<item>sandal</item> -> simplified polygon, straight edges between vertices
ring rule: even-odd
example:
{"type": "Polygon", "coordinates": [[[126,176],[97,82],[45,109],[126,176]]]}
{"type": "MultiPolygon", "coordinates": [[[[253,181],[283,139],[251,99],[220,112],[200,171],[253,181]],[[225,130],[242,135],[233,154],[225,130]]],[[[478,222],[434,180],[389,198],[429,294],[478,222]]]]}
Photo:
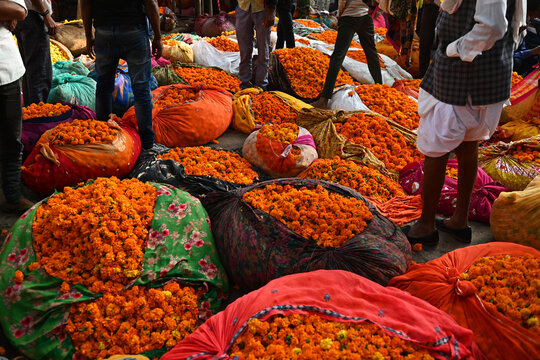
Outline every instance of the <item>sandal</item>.
{"type": "Polygon", "coordinates": [[[472,230],[470,226],[460,229],[452,228],[448,226],[444,223],[444,218],[436,218],[436,228],[441,231],[447,233],[460,242],[465,243],[471,243],[472,237],[472,230]]]}
{"type": "Polygon", "coordinates": [[[411,228],[410,224],[405,226],[400,229],[405,233],[409,242],[413,245],[417,243],[421,243],[423,245],[430,246],[437,245],[439,241],[439,235],[438,230],[436,230],[430,234],[427,235],[422,237],[417,237],[409,236],[408,234],[411,228]]]}

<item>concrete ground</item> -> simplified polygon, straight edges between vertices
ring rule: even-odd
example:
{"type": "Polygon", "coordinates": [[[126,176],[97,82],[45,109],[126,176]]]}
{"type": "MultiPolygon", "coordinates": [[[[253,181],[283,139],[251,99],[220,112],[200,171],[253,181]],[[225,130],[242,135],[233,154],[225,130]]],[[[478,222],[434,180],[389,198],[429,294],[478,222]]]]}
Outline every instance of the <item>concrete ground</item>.
{"type": "MultiPolygon", "coordinates": [[[[431,247],[425,247],[421,252],[413,252],[412,259],[416,262],[423,263],[439,257],[453,250],[467,246],[467,244],[460,243],[453,239],[448,235],[444,233],[440,233],[440,240],[438,245],[431,247]]],[[[229,130],[218,139],[219,144],[211,144],[212,147],[220,147],[224,149],[241,149],[244,141],[247,136],[237,131],[229,130]]],[[[471,245],[486,243],[494,240],[489,225],[477,222],[472,222],[471,224],[473,231],[473,239],[471,245]]],[[[9,230],[18,218],[17,216],[0,212],[0,230],[9,230]]],[[[13,359],[20,354],[9,345],[1,329],[0,330],[0,346],[5,347],[8,351],[7,355],[9,359],[13,359]]],[[[25,195],[33,201],[37,201],[42,200],[40,196],[24,188],[25,195]]],[[[233,290],[230,297],[229,302],[244,294],[239,290],[233,290]]],[[[0,236],[0,246],[5,237],[5,234],[0,236]]],[[[3,194],[0,194],[0,204],[4,201],[3,194]]],[[[20,358],[16,360],[21,360],[25,358],[20,358]]],[[[3,360],[1,356],[0,360],[3,360]]]]}

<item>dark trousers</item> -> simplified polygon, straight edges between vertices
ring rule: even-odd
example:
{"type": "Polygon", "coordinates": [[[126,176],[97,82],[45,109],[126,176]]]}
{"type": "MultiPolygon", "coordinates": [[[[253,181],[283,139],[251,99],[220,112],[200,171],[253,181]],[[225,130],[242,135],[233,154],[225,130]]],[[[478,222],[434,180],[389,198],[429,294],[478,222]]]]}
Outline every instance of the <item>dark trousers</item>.
{"type": "Polygon", "coordinates": [[[358,34],[361,45],[365,53],[369,70],[375,82],[381,84],[382,82],[382,77],[378,55],[374,40],[374,32],[373,19],[368,15],[361,17],[340,17],[338,24],[338,32],[335,45],[334,50],[330,58],[329,68],[327,73],[323,90],[321,96],[328,99],[332,97],[333,92],[339,71],[340,70],[353,38],[355,32],[358,34]]]}
{"type": "Polygon", "coordinates": [[[436,21],[439,14],[439,7],[434,4],[424,4],[421,10],[420,23],[418,24],[419,46],[419,76],[423,78],[429,66],[431,57],[431,52],[434,44],[435,36],[435,31],[436,21]]]}
{"type": "Polygon", "coordinates": [[[24,20],[18,22],[15,32],[19,46],[19,48],[26,70],[23,80],[23,94],[25,106],[43,101],[46,102],[51,88],[52,80],[52,66],[50,52],[50,42],[48,33],[42,17],[37,12],[30,10],[24,20]]]}
{"type": "Polygon", "coordinates": [[[23,145],[21,141],[22,116],[20,80],[11,83],[0,86],[0,140],[2,183],[2,189],[7,202],[10,203],[17,203],[22,199],[21,186],[21,175],[22,155],[23,145]]]}
{"type": "Polygon", "coordinates": [[[277,8],[277,14],[279,21],[277,27],[277,36],[276,49],[284,48],[284,44],[286,44],[287,48],[295,48],[295,42],[293,30],[293,14],[295,10],[295,6],[291,0],[278,0],[277,8]]]}

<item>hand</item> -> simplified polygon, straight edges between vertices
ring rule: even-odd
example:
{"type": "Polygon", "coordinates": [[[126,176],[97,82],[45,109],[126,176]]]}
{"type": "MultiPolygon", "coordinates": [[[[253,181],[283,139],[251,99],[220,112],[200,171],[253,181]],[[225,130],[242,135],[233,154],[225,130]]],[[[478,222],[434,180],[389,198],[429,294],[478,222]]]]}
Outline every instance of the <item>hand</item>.
{"type": "Polygon", "coordinates": [[[531,54],[534,55],[540,55],[540,46],[537,47],[532,49],[531,50],[531,54]]]}
{"type": "Polygon", "coordinates": [[[273,9],[267,8],[265,11],[265,16],[263,24],[264,26],[269,28],[270,27],[274,25],[275,19],[275,10],[273,9]]]}
{"type": "Polygon", "coordinates": [[[57,29],[57,25],[55,21],[52,18],[50,14],[47,14],[44,18],[44,22],[48,30],[48,34],[53,37],[56,33],[57,29]]]}
{"type": "Polygon", "coordinates": [[[154,36],[154,38],[152,42],[152,54],[156,60],[160,58],[161,58],[162,54],[163,48],[162,40],[160,36],[154,36]]]}
{"type": "Polygon", "coordinates": [[[10,21],[5,21],[0,23],[0,24],[5,26],[10,32],[14,32],[17,24],[17,20],[12,20],[10,21]]]}
{"type": "Polygon", "coordinates": [[[95,58],[94,39],[93,37],[87,37],[86,40],[86,48],[88,53],[90,57],[95,58]]]}

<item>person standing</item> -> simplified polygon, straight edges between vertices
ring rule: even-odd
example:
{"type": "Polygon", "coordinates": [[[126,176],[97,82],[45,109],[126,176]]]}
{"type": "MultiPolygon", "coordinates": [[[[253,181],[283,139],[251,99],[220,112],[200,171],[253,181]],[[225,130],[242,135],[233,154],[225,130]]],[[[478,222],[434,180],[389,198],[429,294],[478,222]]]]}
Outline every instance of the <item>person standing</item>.
{"type": "Polygon", "coordinates": [[[159,18],[159,9],[156,0],[81,0],[81,9],[85,32],[88,52],[96,57],[95,67],[97,74],[96,99],[96,117],[101,120],[107,120],[112,110],[114,84],[117,67],[120,57],[127,62],[134,96],[134,103],[139,133],[143,150],[141,156],[153,149],[155,136],[152,126],[152,94],[150,85],[151,75],[151,54],[157,59],[161,57],[163,47],[161,38],[159,18]],[[153,31],[153,40],[150,48],[150,35],[148,27],[148,19],[153,31]],[[92,32],[92,24],[95,29],[95,40],[92,32]]]}
{"type": "Polygon", "coordinates": [[[374,31],[373,20],[370,14],[370,10],[367,4],[360,0],[340,0],[338,14],[338,31],[334,50],[331,56],[329,65],[323,89],[318,100],[312,104],[316,108],[327,108],[329,100],[332,96],[336,80],[355,33],[357,33],[362,47],[365,53],[370,74],[373,78],[375,83],[382,84],[382,77],[378,55],[374,39],[374,31]]]}
{"type": "Polygon", "coordinates": [[[248,88],[254,85],[266,90],[268,85],[268,76],[270,53],[270,49],[269,51],[271,27],[274,23],[275,15],[276,0],[239,0],[236,10],[236,34],[240,51],[239,75],[242,89],[248,88]],[[256,37],[258,53],[255,77],[255,85],[251,81],[253,76],[252,63],[254,29],[256,32],[256,37]]]}
{"type": "Polygon", "coordinates": [[[277,13],[279,20],[277,27],[277,36],[276,49],[280,49],[284,47],[285,44],[287,48],[295,48],[295,41],[293,29],[293,15],[295,11],[296,5],[296,0],[278,0],[277,7],[277,13]]]}
{"type": "Polygon", "coordinates": [[[52,65],[50,51],[50,40],[49,36],[56,35],[57,25],[52,18],[52,9],[50,0],[24,0],[28,10],[27,16],[23,21],[19,21],[15,30],[20,52],[26,69],[25,75],[23,78],[23,95],[25,107],[33,103],[46,102],[52,85],[52,65]]]}
{"type": "Polygon", "coordinates": [[[530,16],[540,13],[540,0],[513,0],[446,0],[441,5],[442,11],[437,20],[439,45],[420,87],[418,108],[421,119],[418,130],[417,147],[425,156],[423,187],[423,210],[420,219],[415,224],[402,228],[411,243],[437,244],[439,237],[438,230],[448,233],[459,242],[471,243],[472,232],[468,222],[469,206],[478,170],[478,141],[488,139],[496,130],[503,106],[510,97],[513,52],[520,39],[520,29],[525,23],[527,6],[530,16]],[[436,210],[444,180],[447,161],[451,152],[456,154],[458,162],[458,190],[455,211],[449,219],[435,219],[436,210]]]}
{"type": "Polygon", "coordinates": [[[17,21],[24,20],[27,15],[27,9],[24,0],[2,0],[0,4],[0,144],[1,158],[2,188],[6,201],[2,206],[2,212],[21,214],[34,204],[22,196],[21,171],[23,145],[21,141],[22,115],[20,80],[24,74],[25,68],[20,54],[11,32],[15,28],[17,21]]]}
{"type": "Polygon", "coordinates": [[[419,13],[419,21],[417,25],[419,40],[419,77],[421,78],[425,75],[431,60],[431,53],[435,39],[435,28],[437,19],[439,12],[439,7],[440,3],[439,0],[424,0],[423,5],[419,13]]]}

